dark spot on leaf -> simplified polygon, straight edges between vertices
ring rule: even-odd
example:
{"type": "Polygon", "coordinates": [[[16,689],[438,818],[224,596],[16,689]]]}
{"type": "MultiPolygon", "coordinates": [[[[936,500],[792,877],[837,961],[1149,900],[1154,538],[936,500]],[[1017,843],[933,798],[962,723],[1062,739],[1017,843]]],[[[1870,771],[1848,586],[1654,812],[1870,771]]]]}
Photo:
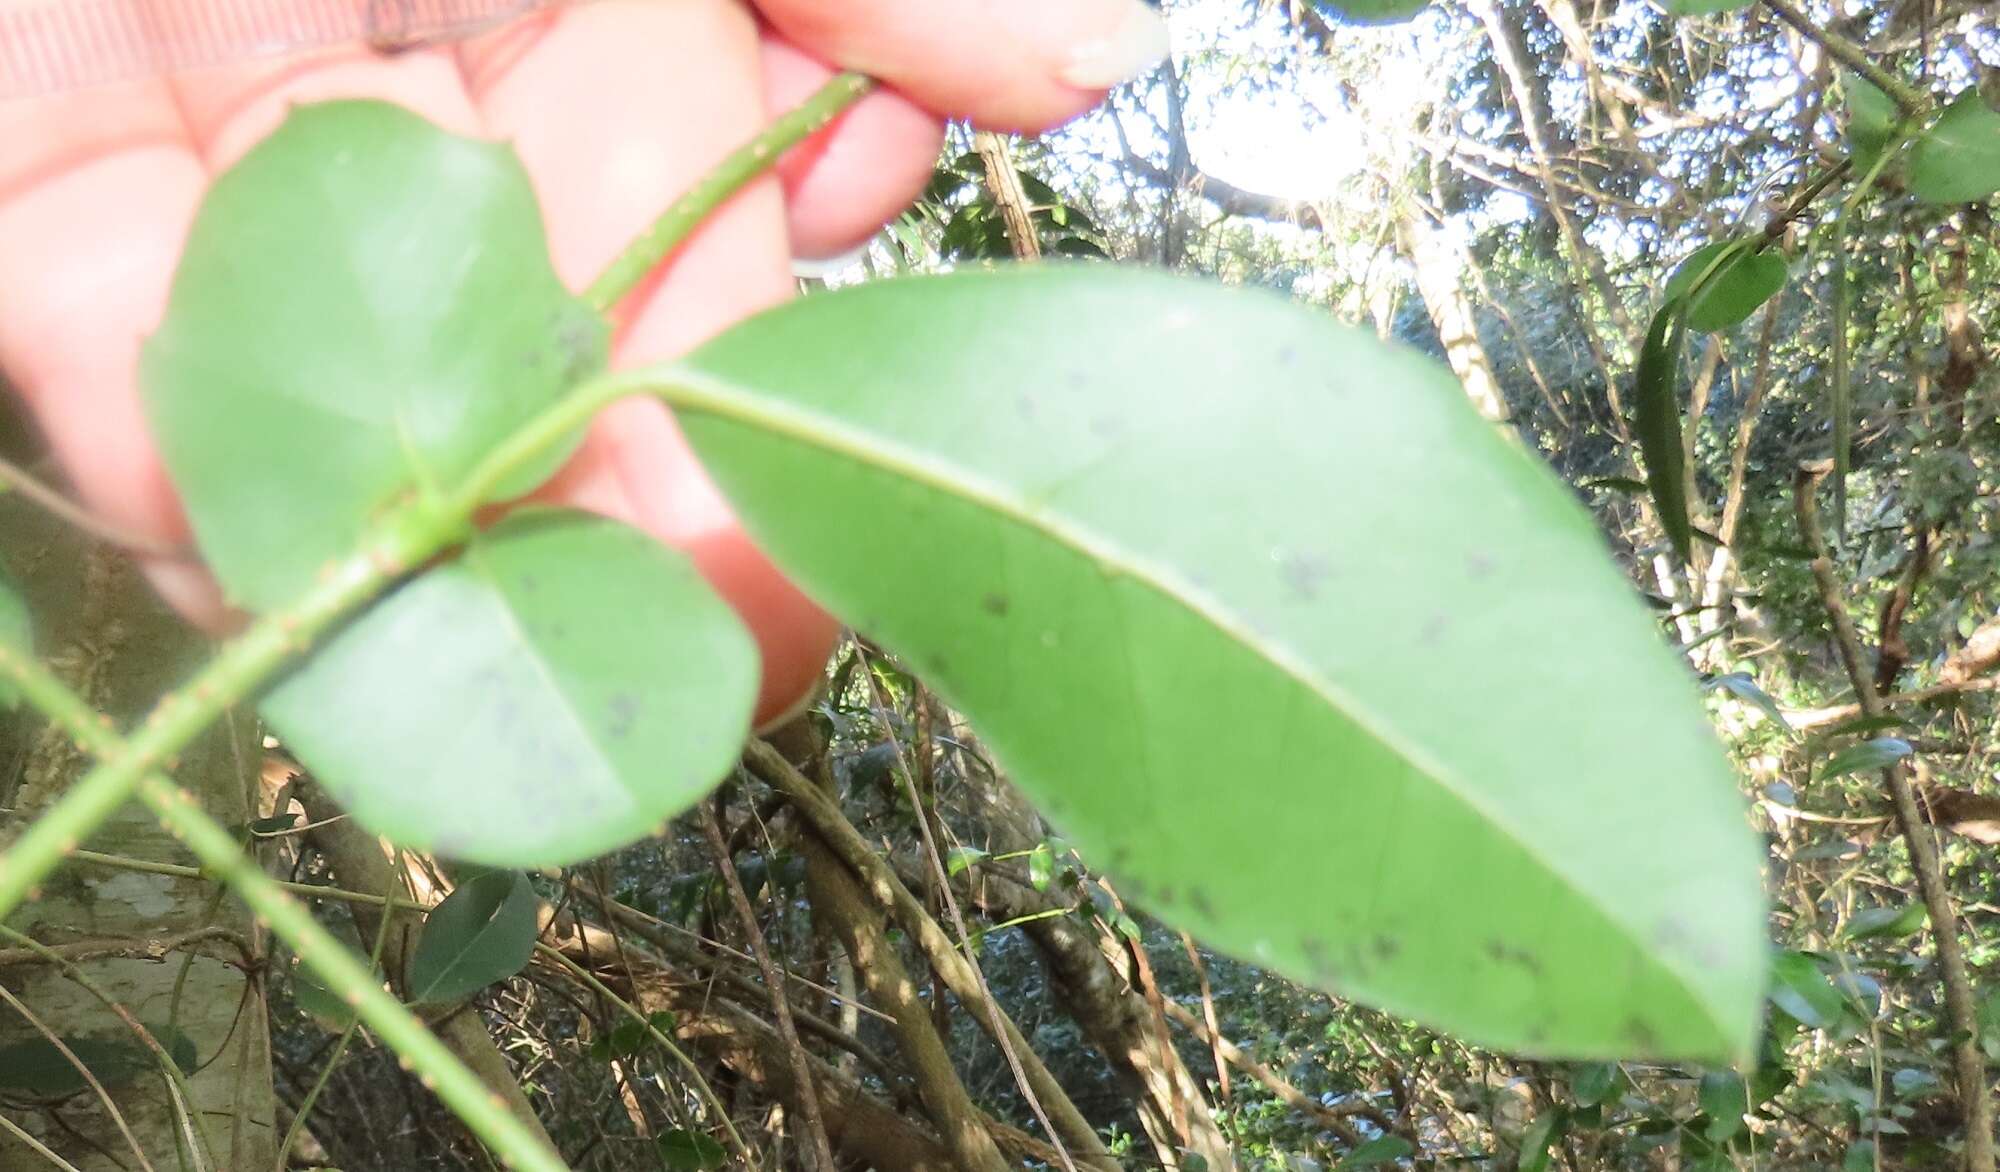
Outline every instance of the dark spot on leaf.
{"type": "Polygon", "coordinates": [[[1120,868],[1129,860],[1130,854],[1129,849],[1122,845],[1112,847],[1108,853],[1108,858],[1113,868],[1120,868]]]}
{"type": "Polygon", "coordinates": [[[1298,359],[1297,346],[1287,343],[1278,350],[1275,361],[1281,366],[1288,367],[1294,365],[1298,359]]]}
{"type": "Polygon", "coordinates": [[[636,697],[629,693],[619,692],[611,697],[609,709],[611,719],[607,731],[612,738],[622,739],[629,735],[637,717],[639,705],[636,697]]]}
{"type": "Polygon", "coordinates": [[[1326,559],[1317,555],[1287,552],[1278,555],[1279,577],[1295,600],[1309,602],[1316,599],[1322,586],[1331,574],[1331,568],[1326,559]]]}
{"type": "Polygon", "coordinates": [[[1624,1034],[1634,1047],[1636,1057],[1650,1056],[1658,1052],[1658,1037],[1646,1022],[1636,1017],[1626,1019],[1624,1034]]]}
{"type": "Polygon", "coordinates": [[[1448,620],[1444,614],[1433,614],[1426,618],[1419,631],[1418,639],[1421,646],[1436,646],[1448,626],[1448,620]]]}
{"type": "Polygon", "coordinates": [[[1016,401],[1017,412],[1023,421],[1034,422],[1037,414],[1035,401],[1029,395],[1019,395],[1016,401]]]}
{"type": "Polygon", "coordinates": [[[1480,579],[1490,576],[1496,568],[1496,562],[1492,555],[1484,552],[1474,552],[1467,555],[1466,562],[1467,572],[1471,578],[1480,579]]]}
{"type": "Polygon", "coordinates": [[[1122,435],[1125,429],[1123,421],[1107,416],[1098,416],[1089,420],[1088,427],[1092,436],[1101,441],[1108,443],[1115,440],[1122,435]]]}
{"type": "Polygon", "coordinates": [[[1177,902],[1178,896],[1173,886],[1164,886],[1152,896],[1152,903],[1162,907],[1171,907],[1177,902]]]}
{"type": "Polygon", "coordinates": [[[1191,905],[1196,912],[1205,919],[1214,920],[1216,916],[1215,908],[1201,887],[1190,887],[1188,897],[1191,905]]]}
{"type": "Polygon", "coordinates": [[[996,617],[1004,617],[1009,611],[1011,603],[1009,598],[1006,594],[998,592],[989,592],[982,600],[981,606],[987,613],[996,617]]]}
{"type": "Polygon", "coordinates": [[[1514,948],[1497,938],[1487,941],[1485,948],[1486,955],[1497,964],[1514,964],[1531,973],[1539,975],[1542,971],[1541,961],[1534,954],[1523,949],[1514,948]]]}
{"type": "Polygon", "coordinates": [[[535,593],[539,587],[539,580],[537,575],[531,574],[522,574],[518,580],[519,589],[525,594],[535,593]]]}
{"type": "Polygon", "coordinates": [[[1390,936],[1378,934],[1373,938],[1372,945],[1375,956],[1379,959],[1386,962],[1392,960],[1399,954],[1401,946],[1399,941],[1390,936]]]}

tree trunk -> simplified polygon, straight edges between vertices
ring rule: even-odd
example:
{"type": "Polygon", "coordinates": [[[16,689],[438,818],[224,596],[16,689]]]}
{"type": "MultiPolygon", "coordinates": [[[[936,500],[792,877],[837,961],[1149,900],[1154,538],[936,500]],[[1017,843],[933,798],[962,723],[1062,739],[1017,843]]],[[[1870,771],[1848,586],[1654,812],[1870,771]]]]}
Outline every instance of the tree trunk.
{"type": "MultiPolygon", "coordinates": [[[[9,1094],[4,1116],[82,1172],[150,1166],[264,1172],[273,1162],[275,1105],[265,1007],[254,973],[264,950],[248,911],[209,882],[79,861],[57,871],[7,926],[61,952],[73,965],[59,966],[6,939],[0,985],[60,1038],[117,1046],[119,1057],[90,1062],[123,1124],[90,1088],[49,1097],[9,1094]],[[127,1010],[171,1050],[178,1036],[191,1042],[199,1067],[186,1078],[186,1105],[132,1027],[93,994],[92,989],[127,1010]],[[200,1162],[186,1155],[191,1136],[201,1147],[200,1162]]],[[[137,719],[206,658],[206,642],[161,606],[127,558],[53,522],[13,493],[0,497],[0,560],[34,614],[36,648],[85,699],[123,725],[137,719]]],[[[91,765],[65,736],[25,709],[0,721],[0,839],[9,840],[91,765]]],[[[250,821],[260,751],[254,719],[239,712],[182,752],[173,774],[218,821],[239,827],[250,821]]],[[[85,844],[89,849],[143,862],[193,862],[149,816],[135,806],[122,811],[85,844]]],[[[0,1136],[0,1172],[45,1172],[52,1164],[8,1131],[0,1136]]],[[[0,1044],[45,1045],[42,1034],[12,1005],[0,1007],[0,1044]]]]}

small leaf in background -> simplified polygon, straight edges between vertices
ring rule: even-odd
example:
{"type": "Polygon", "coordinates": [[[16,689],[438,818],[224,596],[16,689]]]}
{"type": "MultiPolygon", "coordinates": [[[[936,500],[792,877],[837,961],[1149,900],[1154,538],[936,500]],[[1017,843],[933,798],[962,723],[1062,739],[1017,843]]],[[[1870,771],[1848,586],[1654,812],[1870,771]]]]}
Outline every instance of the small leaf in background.
{"type": "Polygon", "coordinates": [[[1847,1147],[1841,1166],[1841,1172],[1874,1172],[1876,1165],[1876,1156],[1874,1140],[1862,1139],[1854,1142],[1847,1147]]]}
{"type": "Polygon", "coordinates": [[[1747,673],[1737,672],[1714,677],[1710,682],[1710,686],[1728,691],[1745,702],[1755,707],[1788,733],[1794,733],[1782,710],[1771,696],[1757,685],[1747,673]]]}
{"type": "Polygon", "coordinates": [[[1399,22],[1411,18],[1428,6],[1429,0],[1311,0],[1312,6],[1324,15],[1342,21],[1359,24],[1379,24],[1399,22]]]}
{"type": "Polygon", "coordinates": [[[247,829],[251,834],[261,836],[273,836],[283,834],[292,830],[298,825],[300,816],[296,813],[284,813],[254,820],[247,824],[247,829]]]}
{"type": "Polygon", "coordinates": [[[1736,1071],[1712,1071],[1704,1074],[1700,1081],[1698,1098],[1702,1111],[1711,1118],[1704,1136],[1713,1143],[1724,1143],[1744,1129],[1744,1113],[1748,1108],[1748,1090],[1742,1077],[1736,1071]]]}
{"type": "Polygon", "coordinates": [[[1923,200],[1936,203],[1963,203],[1982,200],[2000,190],[2000,114],[1988,106],[1977,90],[1968,90],[1947,106],[1935,123],[1916,140],[1911,149],[1908,174],[1911,191],[1923,200]]]}
{"type": "Polygon", "coordinates": [[[522,971],[531,959],[537,934],[537,897],[525,875],[490,871],[464,883],[428,913],[409,964],[408,993],[412,1002],[446,1002],[460,1000],[522,971]]]}
{"type": "Polygon", "coordinates": [[[1783,288],[1789,273],[1784,257],[1772,251],[1752,252],[1752,246],[1741,241],[1723,240],[1704,246],[1679,265],[1662,290],[1663,302],[1687,299],[1686,327],[1701,332],[1715,332],[1741,322],[1783,288]]]}
{"type": "Polygon", "coordinates": [[[348,812],[364,826],[405,846],[496,866],[531,867],[571,864],[640,840],[706,793],[729,771],[749,726],[760,672],[756,649],[741,621],[682,554],[623,524],[576,512],[521,510],[471,542],[461,556],[406,583],[342,630],[265,698],[261,710],[289,747],[348,812]]]}
{"type": "MultiPolygon", "coordinates": [[[[33,654],[32,625],[27,606],[12,582],[0,575],[0,642],[12,651],[25,656],[33,654]]],[[[0,675],[0,708],[13,708],[22,698],[18,685],[4,675],[0,675]]]]}
{"type": "Polygon", "coordinates": [[[1567,1115],[1560,1107],[1537,1117],[1523,1132],[1515,1172],[1546,1172],[1551,1163],[1553,1145],[1560,1136],[1567,1122],[1567,1115]]]}
{"type": "Polygon", "coordinates": [[[1677,555],[1684,561],[1689,560],[1693,537],[1686,496],[1685,454],[1682,441],[1681,410],[1677,395],[1679,363],[1684,336],[1685,301],[1669,299],[1653,317],[1640,358],[1635,379],[1635,432],[1645,460],[1646,479],[1662,524],[1677,555]]]}
{"type": "Polygon", "coordinates": [[[1986,988],[1979,996],[1977,1010],[1980,1046],[1986,1051],[1989,1060],[2000,1062],[2000,986],[1986,988]]]}
{"type": "Polygon", "coordinates": [[[1864,908],[1857,912],[1846,922],[1845,937],[1855,940],[1881,937],[1900,938],[1908,936],[1922,929],[1927,921],[1926,909],[1922,903],[1912,903],[1903,907],[1877,906],[1864,908]]]}
{"type": "Polygon", "coordinates": [[[1857,73],[1842,73],[1841,83],[1848,111],[1846,133],[1853,170],[1862,175],[1872,168],[1881,151],[1887,144],[1898,117],[1898,110],[1893,100],[1877,86],[1857,73]]]}
{"type": "Polygon", "coordinates": [[[687,357],[673,400],[683,430],[760,545],[812,596],[894,651],[971,721],[1013,782],[1138,906],[1220,950],[1497,1046],[1577,1057],[1743,1056],[1751,1049],[1764,983],[1762,852],[1686,672],[1663,644],[1573,493],[1478,415],[1442,365],[1275,296],[1131,269],[1044,265],[865,283],[794,301],[736,326],[687,357]],[[1351,849],[1327,850],[1328,827],[1367,828],[1351,849]],[[1254,800],[1230,778],[1257,778],[1254,800]]]}
{"type": "Polygon", "coordinates": [[[1030,884],[1038,891],[1046,891],[1053,878],[1053,855],[1045,842],[1034,848],[1027,856],[1030,884]]]}
{"type": "Polygon", "coordinates": [[[289,967],[291,996],[295,1004],[328,1033],[340,1033],[355,1021],[354,1010],[347,1000],[331,990],[311,968],[294,959],[289,967]]]}
{"type": "Polygon", "coordinates": [[[656,1141],[656,1148],[668,1172],[701,1172],[722,1167],[727,1154],[719,1143],[703,1133],[681,1129],[675,1129],[661,1134],[656,1141]]]}
{"type": "Polygon", "coordinates": [[[1570,1077],[1571,1098],[1577,1106],[1586,1107],[1602,1105],[1611,1099],[1622,1086],[1624,1075],[1615,1063],[1607,1062],[1579,1063],[1572,1067],[1570,1077]]]}
{"type": "Polygon", "coordinates": [[[1898,1068],[1891,1076],[1891,1085],[1898,1096],[1906,1099],[1919,1098],[1928,1092],[1938,1089],[1941,1083],[1934,1073],[1925,1069],[1912,1067],[1898,1068]]]}
{"type": "Polygon", "coordinates": [[[947,876],[955,877],[983,859],[989,857],[989,852],[977,847],[961,845],[952,847],[947,853],[947,876]]]}
{"type": "Polygon", "coordinates": [[[1384,1136],[1366,1142],[1355,1148],[1336,1166],[1336,1170],[1353,1170],[1373,1168],[1392,1163],[1413,1155],[1416,1150],[1408,1141],[1398,1136],[1384,1136]]]}
{"type": "Polygon", "coordinates": [[[1816,959],[1805,953],[1790,951],[1777,955],[1772,966],[1773,984],[1769,995],[1772,1004],[1806,1026],[1826,1030],[1840,1020],[1846,1007],[1844,999],[1827,978],[1816,959]]]}
{"type": "Polygon", "coordinates": [[[1886,767],[1914,753],[1913,746],[1906,740],[1885,737],[1872,739],[1846,748],[1832,755],[1821,767],[1820,778],[1826,780],[1845,775],[1886,767]]]}
{"type": "Polygon", "coordinates": [[[1748,6],[1754,0],[1664,0],[1664,6],[1667,12],[1676,16],[1693,16],[1723,13],[1748,6]]]}
{"type": "Polygon", "coordinates": [[[1601,488],[1625,494],[1639,494],[1645,492],[1647,487],[1644,481],[1628,477],[1615,476],[1589,478],[1580,482],[1582,487],[1593,488],[1601,488]]]}
{"type": "MultiPolygon", "coordinates": [[[[351,552],[373,516],[405,489],[448,489],[496,443],[605,363],[609,328],[563,286],[551,263],[533,185],[510,147],[453,135],[387,102],[349,101],[302,107],[210,187],[184,250],[163,324],[146,344],[141,370],[145,404],[162,456],[191,518],[202,553],[232,600],[257,612],[288,604],[310,586],[322,564],[351,552]]],[[[517,496],[558,467],[568,452],[553,449],[505,490],[517,496]]]]}

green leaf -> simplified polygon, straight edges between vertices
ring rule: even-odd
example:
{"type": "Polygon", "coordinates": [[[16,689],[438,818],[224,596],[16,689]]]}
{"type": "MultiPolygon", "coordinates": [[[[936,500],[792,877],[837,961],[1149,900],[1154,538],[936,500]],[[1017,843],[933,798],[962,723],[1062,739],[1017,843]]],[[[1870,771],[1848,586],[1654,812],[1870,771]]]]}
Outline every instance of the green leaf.
{"type": "MultiPolygon", "coordinates": [[[[25,656],[33,656],[32,622],[27,607],[14,584],[4,576],[0,574],[0,642],[12,651],[25,656]]],[[[23,696],[18,686],[4,674],[0,674],[0,709],[10,709],[18,705],[23,696]]]]}
{"type": "Polygon", "coordinates": [[[1845,775],[1886,767],[1914,752],[1912,745],[1904,739],[1884,737],[1869,740],[1848,747],[1832,755],[1821,768],[1820,779],[1826,780],[1845,775]]]}
{"type": "MultiPolygon", "coordinates": [[[[190,234],[163,325],[144,348],[144,401],[166,465],[188,508],[203,555],[233,600],[258,611],[287,604],[306,589],[323,563],[352,551],[372,517],[402,491],[451,488],[492,446],[605,362],[608,328],[564,288],[551,266],[533,188],[510,148],[451,135],[398,107],[376,101],[304,106],[212,185],[190,234]]],[[[567,449],[552,451],[506,490],[524,492],[566,458],[567,449]]]]}
{"type": "Polygon", "coordinates": [[[1580,1063],[1571,1070],[1570,1083],[1572,1101],[1579,1107],[1597,1106],[1608,1102],[1623,1085],[1623,1073],[1615,1063],[1607,1062],[1580,1063]]]}
{"type": "Polygon", "coordinates": [[[1408,20],[1428,7],[1429,0],[1312,0],[1312,4],[1321,14],[1338,20],[1356,24],[1384,24],[1408,20]]]}
{"type": "Polygon", "coordinates": [[[1848,110],[1846,134],[1853,168],[1857,173],[1866,174],[1888,142],[1900,114],[1893,100],[1877,86],[1858,74],[1843,72],[1841,82],[1848,110]]]}
{"type": "Polygon", "coordinates": [[[1788,733],[1793,731],[1782,710],[1771,696],[1756,685],[1748,674],[1738,672],[1718,676],[1708,682],[1710,686],[1725,689],[1745,702],[1757,708],[1788,733]]]}
{"type": "Polygon", "coordinates": [[[1876,1166],[1874,1141],[1869,1139],[1855,1140],[1847,1149],[1842,1160],[1842,1172],[1873,1172],[1876,1166]]]}
{"type": "Polygon", "coordinates": [[[1391,1163],[1414,1154],[1415,1148],[1406,1140],[1397,1136],[1384,1136],[1366,1142],[1355,1148],[1336,1166],[1336,1170],[1367,1169],[1391,1163]]]}
{"type": "Polygon", "coordinates": [[[1635,431],[1645,460],[1646,476],[1663,527],[1679,558],[1689,560],[1693,537],[1686,497],[1685,455],[1682,440],[1680,407],[1677,397],[1678,370],[1684,335],[1685,301],[1670,298],[1654,316],[1640,357],[1635,382],[1635,431]]]}
{"type": "Polygon", "coordinates": [[[734,763],[750,721],[759,672],[755,646],[739,620],[682,555],[617,522],[573,513],[533,509],[516,513],[472,542],[460,558],[410,581],[344,629],[264,700],[261,710],[286,743],[357,821],[405,845],[488,865],[524,868],[571,864],[641,839],[706,793],[734,763]]]}
{"type": "Polygon", "coordinates": [[[1552,1146],[1567,1121],[1566,1114],[1560,1107],[1539,1116],[1523,1131],[1515,1172],[1545,1172],[1551,1165],[1552,1146]]]}
{"type": "Polygon", "coordinates": [[[955,877],[976,863],[988,857],[990,853],[980,848],[962,845],[953,847],[947,853],[947,872],[949,877],[955,877]]]}
{"type": "Polygon", "coordinates": [[[1039,845],[1030,852],[1027,859],[1030,884],[1038,891],[1046,891],[1053,877],[1053,855],[1046,843],[1039,845]]]}
{"type": "Polygon", "coordinates": [[[1845,935],[1850,940],[1887,937],[1896,938],[1906,937],[1920,931],[1927,923],[1927,911],[1922,903],[1914,902],[1904,906],[1877,906],[1865,908],[1857,912],[1847,921],[1845,935]]]}
{"type": "Polygon", "coordinates": [[[289,969],[291,995],[294,1003],[323,1029],[331,1033],[340,1033],[355,1022],[355,1013],[351,1004],[344,998],[332,991],[310,967],[294,960],[289,969]]]}
{"type": "Polygon", "coordinates": [[[1609,476],[1586,479],[1580,482],[1582,487],[1593,488],[1601,488],[1625,494],[1638,494],[1646,491],[1647,487],[1644,481],[1628,477],[1609,476]]]}
{"type": "Polygon", "coordinates": [[[1789,951],[1776,956],[1772,964],[1772,984],[1770,999],[1773,1005],[1808,1027],[1824,1029],[1833,1025],[1842,1017],[1846,1002],[1829,981],[1815,958],[1803,952],[1789,951]]]}
{"type": "Polygon", "coordinates": [[[505,872],[486,872],[461,885],[429,912],[409,964],[408,991],[412,1002],[446,1002],[460,1000],[522,971],[531,959],[537,934],[537,897],[525,875],[505,872]]]}
{"type": "Polygon", "coordinates": [[[1700,1080],[1698,1098],[1702,1111],[1710,1117],[1705,1133],[1705,1139],[1718,1144],[1724,1143],[1744,1129],[1744,1115],[1748,1107],[1748,1089],[1738,1072],[1726,1070],[1706,1072],[1700,1080]]]}
{"type": "Polygon", "coordinates": [[[1687,297],[1686,327],[1701,332],[1714,332],[1741,322],[1783,288],[1789,273],[1784,257],[1772,251],[1753,252],[1748,241],[1722,240],[1704,246],[1679,265],[1664,287],[1663,299],[1669,302],[1687,297]]]}
{"type": "Polygon", "coordinates": [[[1969,90],[1948,105],[1935,123],[1916,140],[1911,149],[1908,175],[1911,191],[1922,200],[1938,203],[1962,203],[1982,200],[2000,190],[2000,113],[1988,107],[1977,90],[1969,90]]]}
{"type": "Polygon", "coordinates": [[[1045,266],[865,284],[801,300],[741,325],[692,356],[674,401],[685,432],[766,550],[816,598],[892,649],[971,719],[1010,775],[1075,846],[1158,918],[1267,967],[1504,1048],[1586,1056],[1734,1054],[1749,1047],[1764,979],[1760,851],[1683,667],[1667,652],[1572,492],[1483,421],[1439,365],[1277,297],[1110,266],[1045,266]]]}
{"type": "MultiPolygon", "coordinates": [[[[39,1036],[0,1047],[0,1089],[54,1098],[87,1091],[89,1085],[71,1060],[72,1054],[107,1090],[128,1085],[159,1069],[156,1054],[127,1029],[97,1035],[64,1037],[61,1042],[71,1053],[67,1056],[53,1042],[39,1036]]],[[[144,1027],[184,1074],[193,1074],[199,1057],[190,1037],[174,1027],[146,1023],[144,1027]]]]}
{"type": "Polygon", "coordinates": [[[680,1129],[662,1133],[656,1140],[657,1150],[669,1172],[704,1172],[723,1166],[726,1153],[719,1143],[703,1133],[680,1129]]]}

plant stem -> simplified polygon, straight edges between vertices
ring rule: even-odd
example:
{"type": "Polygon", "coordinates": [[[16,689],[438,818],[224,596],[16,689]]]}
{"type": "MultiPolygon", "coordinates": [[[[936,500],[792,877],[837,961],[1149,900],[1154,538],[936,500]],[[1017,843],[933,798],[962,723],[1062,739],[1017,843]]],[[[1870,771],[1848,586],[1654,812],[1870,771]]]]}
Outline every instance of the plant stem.
{"type": "MultiPolygon", "coordinates": [[[[1882,771],[1927,911],[1938,958],[1958,1094],[1966,1122],[1966,1172],[1995,1172],[1992,1105],[1983,1056],[1978,1044],[1979,1022],[1969,974],[1958,934],[1958,918],[1944,876],[1938,849],[1921,812],[1903,762],[1897,761],[1882,771]]],[[[1801,534],[1813,558],[1810,566],[1844,667],[1865,716],[1881,717],[1887,710],[1863,661],[1860,637],[1843,600],[1813,498],[1820,482],[1832,469],[1830,460],[1801,466],[1795,478],[1795,508],[1801,534]]]]}
{"type": "MultiPolygon", "coordinates": [[[[387,992],[371,972],[241,850],[229,833],[199,808],[192,796],[159,773],[138,742],[127,742],[47,669],[10,647],[0,646],[0,668],[40,710],[72,736],[81,749],[107,762],[76,787],[83,790],[91,779],[120,770],[133,776],[125,795],[136,785],[138,796],[197,858],[210,875],[227,884],[290,949],[354,1007],[358,1019],[374,1030],[507,1166],[527,1172],[569,1172],[562,1160],[540,1143],[478,1079],[406,1007],[387,992]]],[[[231,659],[227,652],[202,678],[214,675],[226,664],[239,664],[239,671],[256,669],[247,651],[231,659]]],[[[230,700],[185,705],[181,710],[218,710],[230,700]]],[[[312,596],[329,598],[339,592],[331,581],[312,596]]],[[[6,856],[14,865],[33,830],[6,856]]],[[[172,712],[164,722],[148,725],[142,737],[180,716],[172,712]]],[[[261,626],[232,647],[250,645],[261,626]]],[[[68,797],[42,819],[47,823],[67,801],[68,797]]]]}
{"type": "Polygon", "coordinates": [[[1880,89],[1908,114],[1915,115],[1925,111],[1930,103],[1927,95],[1897,78],[1871,60],[1860,46],[1836,33],[1816,25],[1806,13],[1788,0],[1764,0],[1767,7],[1838,61],[1852,69],[1880,89]]]}
{"type": "Polygon", "coordinates": [[[265,617],[232,642],[185,688],[163,699],[129,740],[111,733],[108,718],[89,711],[60,681],[13,648],[0,648],[0,666],[40,711],[69,725],[80,746],[91,743],[75,727],[84,724],[108,751],[96,752],[101,763],[73,786],[0,855],[0,919],[9,914],[40,881],[130,797],[146,773],[159,768],[204,731],[223,710],[242,701],[286,661],[304,651],[314,637],[461,534],[463,523],[415,501],[388,513],[353,556],[328,566],[318,582],[294,608],[265,617]]]}
{"type": "Polygon", "coordinates": [[[823,128],[875,86],[871,78],[852,72],[839,74],[799,106],[779,118],[758,136],[734,151],[656,219],[650,227],[621,252],[583,294],[583,300],[599,313],[609,311],[677,248],[721,204],[771,167],[781,154],[823,128]]]}

